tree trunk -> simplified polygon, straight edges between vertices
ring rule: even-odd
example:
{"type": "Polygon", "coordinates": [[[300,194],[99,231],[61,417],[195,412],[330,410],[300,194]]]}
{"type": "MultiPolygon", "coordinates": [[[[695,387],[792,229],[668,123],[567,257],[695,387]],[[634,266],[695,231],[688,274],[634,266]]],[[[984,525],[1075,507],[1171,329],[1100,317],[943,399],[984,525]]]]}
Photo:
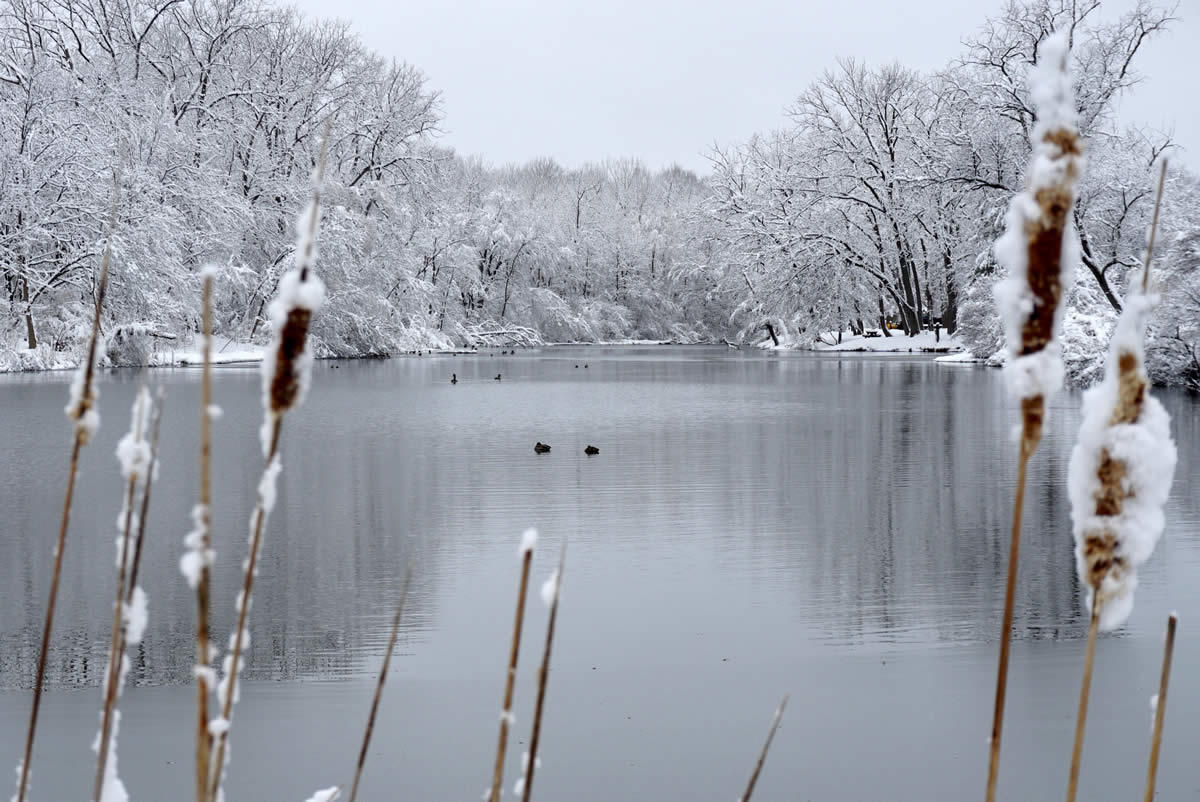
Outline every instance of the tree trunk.
{"type": "Polygon", "coordinates": [[[26,324],[28,348],[32,350],[37,348],[37,340],[29,300],[28,285],[27,278],[22,277],[22,299],[25,305],[25,320],[26,324]]]}
{"type": "Polygon", "coordinates": [[[878,297],[879,320],[879,324],[883,337],[892,337],[887,325],[884,302],[882,296],[878,297]]]}
{"type": "Polygon", "coordinates": [[[776,333],[771,322],[765,322],[765,327],[772,340],[773,344],[778,347],[779,341],[777,337],[776,333]]]}
{"type": "Polygon", "coordinates": [[[943,262],[945,282],[946,303],[941,318],[941,322],[947,329],[948,335],[953,335],[957,328],[957,309],[958,303],[957,290],[952,272],[952,261],[949,251],[943,251],[943,262]]]}

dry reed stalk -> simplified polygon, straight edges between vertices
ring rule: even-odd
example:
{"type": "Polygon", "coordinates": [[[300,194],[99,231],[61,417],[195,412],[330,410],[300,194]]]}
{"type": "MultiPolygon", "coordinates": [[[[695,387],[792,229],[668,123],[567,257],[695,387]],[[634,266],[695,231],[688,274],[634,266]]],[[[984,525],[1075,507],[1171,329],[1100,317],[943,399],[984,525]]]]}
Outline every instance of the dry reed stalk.
{"type": "Polygon", "coordinates": [[[1152,802],[1155,793],[1156,779],[1169,681],[1174,645],[1177,621],[1177,617],[1173,612],[1168,619],[1159,691],[1156,697],[1153,733],[1145,791],[1144,802],[1152,802]]]}
{"type": "MultiPolygon", "coordinates": [[[[1122,553],[1119,520],[1127,502],[1134,498],[1135,491],[1128,481],[1131,465],[1102,446],[1099,450],[1095,471],[1097,486],[1092,496],[1094,517],[1091,524],[1082,530],[1081,570],[1091,591],[1091,615],[1066,800],[1073,802],[1077,795],[1096,643],[1103,605],[1113,596],[1105,587],[1124,588],[1127,577],[1134,568],[1122,553]]],[[[1126,343],[1118,342],[1114,345],[1117,376],[1115,400],[1107,422],[1108,427],[1138,423],[1145,407],[1149,385],[1139,354],[1126,343]]],[[[1163,160],[1144,260],[1142,280],[1143,293],[1147,291],[1166,172],[1166,160],[1163,160]]]]}
{"type": "Polygon", "coordinates": [[[1067,795],[1067,801],[1072,802],[1076,798],[1080,773],[1082,752],[1090,695],[1090,689],[1093,673],[1095,647],[1099,625],[1101,601],[1096,596],[1091,614],[1078,709],[1067,795]]]}
{"type": "MultiPolygon", "coordinates": [[[[134,467],[128,474],[123,510],[122,530],[110,642],[110,649],[107,665],[104,701],[97,752],[97,763],[92,798],[92,802],[100,802],[103,790],[105,769],[108,760],[113,716],[119,695],[124,648],[126,587],[131,573],[131,555],[130,548],[133,541],[133,518],[137,486],[141,478],[140,472],[134,467]]],[[[141,442],[145,427],[145,417],[150,412],[144,406],[150,402],[148,393],[143,386],[138,392],[131,432],[135,435],[134,445],[141,442]]]]}
{"type": "Polygon", "coordinates": [[[115,226],[115,206],[109,226],[109,237],[103,252],[97,285],[95,307],[86,360],[81,369],[79,385],[66,414],[73,422],[73,440],[59,531],[54,552],[55,556],[35,680],[32,706],[27,730],[22,762],[19,767],[17,789],[13,802],[24,802],[28,786],[32,753],[44,684],[45,672],[56,604],[80,452],[91,436],[95,423],[93,381],[102,309],[107,290],[111,249],[111,233],[115,226]]]}
{"type": "Polygon", "coordinates": [[[1028,463],[1042,439],[1047,395],[1061,383],[1062,369],[1055,335],[1061,318],[1061,301],[1073,271],[1072,259],[1063,255],[1069,234],[1076,184],[1082,170],[1082,144],[1073,121],[1074,111],[1067,65],[1067,39],[1055,36],[1045,42],[1035,98],[1040,118],[1035,132],[1027,187],[1010,205],[1006,233],[997,244],[996,251],[1016,274],[998,295],[1007,325],[1011,357],[1008,369],[1010,386],[1021,399],[1021,422],[1018,469],[991,735],[986,800],[994,802],[996,795],[1012,627],[1019,562],[1021,528],[1028,463]]]}
{"type": "Polygon", "coordinates": [[[1147,293],[1149,289],[1150,264],[1154,248],[1159,219],[1162,198],[1164,193],[1165,180],[1168,164],[1168,160],[1164,157],[1161,161],[1159,179],[1155,199],[1143,271],[1142,292],[1147,293]]]}
{"type": "Polygon", "coordinates": [[[499,802],[502,788],[503,772],[509,729],[512,719],[511,715],[518,658],[533,550],[532,543],[528,549],[523,547],[522,564],[517,603],[511,641],[505,691],[501,714],[497,750],[494,768],[493,782],[489,797],[489,802],[499,802]]]}
{"type": "MultiPolygon", "coordinates": [[[[208,668],[211,662],[209,638],[211,569],[209,563],[211,551],[211,408],[212,306],[213,276],[205,270],[203,281],[203,354],[201,432],[201,482],[199,506],[196,517],[200,554],[196,587],[195,665],[208,668]]],[[[208,683],[209,671],[196,671],[196,707],[194,759],[194,784],[195,802],[206,802],[211,745],[211,737],[208,730],[209,713],[208,700],[210,689],[208,683]]]]}
{"type": "Polygon", "coordinates": [[[554,632],[561,591],[562,578],[565,565],[566,546],[564,544],[557,570],[543,588],[543,598],[549,597],[550,610],[542,661],[538,673],[538,687],[527,764],[522,781],[522,802],[530,802],[538,752],[554,632]]]}
{"type": "MultiPolygon", "coordinates": [[[[225,680],[228,684],[221,710],[221,716],[226,725],[218,731],[215,740],[215,754],[210,767],[208,787],[208,798],[214,802],[218,799],[227,749],[228,735],[244,647],[246,629],[254,578],[257,572],[257,564],[266,514],[265,504],[261,488],[253,515],[253,525],[248,557],[246,561],[242,589],[239,598],[237,622],[225,680]]],[[[266,459],[268,467],[264,472],[264,482],[276,458],[282,423],[282,415],[274,415],[272,422],[266,459]]]]}
{"type": "Polygon", "coordinates": [[[789,695],[785,695],[774,714],[767,738],[763,746],[749,780],[745,791],[737,802],[749,802],[776,732],[781,722],[782,717],[789,699],[789,695]]]}
{"type": "Polygon", "coordinates": [[[406,571],[400,596],[393,619],[387,647],[370,710],[350,792],[347,802],[355,802],[359,784],[365,763],[385,683],[398,634],[411,577],[411,565],[406,571]]]}
{"type": "Polygon", "coordinates": [[[156,392],[156,400],[154,406],[154,415],[151,426],[150,457],[143,489],[141,506],[138,519],[138,530],[135,541],[135,547],[129,580],[127,584],[126,604],[132,603],[134,589],[137,585],[137,582],[151,494],[151,490],[157,468],[158,446],[161,428],[162,406],[165,396],[165,389],[160,385],[156,392]]]}
{"type": "Polygon", "coordinates": [[[284,414],[301,402],[306,390],[312,356],[306,349],[310,320],[324,298],[324,286],[313,272],[320,215],[320,191],[327,155],[329,130],[327,126],[314,176],[311,201],[301,217],[295,269],[281,280],[278,294],[269,311],[275,331],[272,350],[266,352],[263,363],[265,420],[260,432],[266,463],[258,488],[257,500],[252,519],[249,553],[245,562],[243,585],[237,601],[237,621],[230,652],[225,659],[226,666],[221,703],[221,726],[217,729],[208,779],[208,799],[214,802],[218,799],[223,778],[237,685],[248,635],[247,624],[266,518],[274,504],[275,480],[281,468],[278,451],[284,414]]]}

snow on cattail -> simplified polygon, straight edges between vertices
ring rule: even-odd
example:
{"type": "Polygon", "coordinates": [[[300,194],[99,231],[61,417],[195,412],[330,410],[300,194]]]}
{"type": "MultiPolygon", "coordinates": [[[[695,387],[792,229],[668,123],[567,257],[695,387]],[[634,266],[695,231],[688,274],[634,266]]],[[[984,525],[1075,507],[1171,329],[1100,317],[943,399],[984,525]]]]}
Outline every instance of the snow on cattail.
{"type": "Polygon", "coordinates": [[[520,543],[519,550],[519,554],[522,558],[527,554],[533,551],[536,545],[538,537],[538,533],[536,528],[528,528],[523,532],[520,543]]]}
{"type": "Polygon", "coordinates": [[[1107,631],[1123,625],[1132,610],[1138,567],[1150,557],[1164,528],[1163,510],[1173,478],[1177,452],[1170,433],[1170,417],[1162,405],[1150,395],[1144,364],[1143,340],[1147,320],[1159,298],[1137,290],[1138,281],[1130,281],[1131,291],[1111,340],[1104,381],[1084,394],[1079,438],[1070,458],[1068,480],[1079,577],[1087,589],[1088,606],[1096,605],[1099,611],[1099,629],[1107,631]]]}
{"type": "Polygon", "coordinates": [[[261,434],[264,454],[270,452],[274,425],[281,415],[303,401],[309,386],[313,356],[307,342],[311,319],[325,301],[324,283],[315,275],[316,241],[319,227],[320,167],[318,167],[311,201],[299,217],[295,267],[281,278],[276,296],[267,309],[272,338],[262,363],[263,399],[266,416],[261,434]]]}
{"type": "Polygon", "coordinates": [[[229,757],[229,732],[233,718],[233,708],[239,697],[238,678],[245,665],[245,650],[249,644],[248,614],[252,603],[252,592],[267,521],[276,501],[276,481],[282,466],[278,449],[283,415],[303,401],[310,381],[313,357],[307,342],[311,318],[321,308],[325,295],[324,285],[314,272],[320,212],[320,193],[328,139],[326,135],[313,177],[312,198],[299,217],[295,267],[281,278],[276,296],[267,308],[272,338],[262,364],[264,420],[260,433],[266,465],[258,486],[257,503],[251,516],[248,554],[243,564],[243,583],[235,607],[237,621],[230,639],[229,651],[222,660],[222,679],[217,688],[220,711],[217,717],[225,722],[218,733],[214,733],[212,769],[210,774],[209,797],[220,800],[223,796],[222,786],[229,757]]]}
{"type": "Polygon", "coordinates": [[[1040,438],[1045,399],[1062,385],[1063,369],[1058,335],[1063,315],[1063,298],[1071,284],[1080,253],[1072,217],[1077,182],[1083,170],[1082,143],[1076,128],[1073,90],[1067,66],[1069,48],[1065,34],[1057,34],[1042,42],[1039,62],[1029,86],[1037,115],[1025,190],[1013,198],[1007,211],[1005,232],[993,248],[998,262],[1008,270],[1009,277],[996,285],[996,297],[1005,328],[1009,357],[1005,372],[1009,390],[1022,401],[1027,437],[1040,438]]]}
{"type": "Polygon", "coordinates": [[[102,259],[99,277],[97,283],[97,296],[92,331],[86,355],[73,376],[69,392],[69,399],[64,411],[69,420],[73,422],[76,434],[81,445],[85,445],[97,431],[100,423],[100,417],[94,406],[99,394],[93,379],[101,348],[97,347],[100,336],[100,316],[107,290],[109,269],[110,250],[106,244],[102,259]]]}

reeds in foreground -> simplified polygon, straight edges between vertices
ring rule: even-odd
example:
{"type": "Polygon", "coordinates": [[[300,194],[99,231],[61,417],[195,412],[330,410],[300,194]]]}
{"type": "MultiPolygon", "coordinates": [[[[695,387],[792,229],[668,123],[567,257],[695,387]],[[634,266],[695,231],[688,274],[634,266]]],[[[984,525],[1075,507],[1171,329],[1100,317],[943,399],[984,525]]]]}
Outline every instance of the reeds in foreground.
{"type": "Polygon", "coordinates": [[[215,409],[212,404],[211,380],[212,336],[212,298],[215,269],[207,266],[201,273],[202,278],[203,356],[200,452],[200,496],[198,504],[192,509],[193,529],[185,538],[186,553],[181,557],[180,569],[196,597],[195,653],[196,705],[194,759],[194,786],[195,802],[207,802],[211,736],[208,729],[209,716],[208,697],[215,683],[209,639],[211,582],[211,567],[215,556],[211,539],[211,425],[215,409]]]}
{"type": "Polygon", "coordinates": [[[369,748],[370,742],[390,665],[391,658],[398,635],[404,607],[411,579],[411,565],[405,572],[399,601],[394,615],[384,658],[366,725],[352,783],[348,802],[355,802],[359,785],[369,748]]]}
{"type": "Polygon", "coordinates": [[[767,738],[762,748],[744,792],[739,798],[738,802],[749,802],[766,759],[768,752],[789,700],[789,696],[785,695],[774,714],[767,738]]]}
{"type": "Polygon", "coordinates": [[[276,297],[267,309],[273,335],[262,364],[264,420],[260,433],[266,464],[258,489],[256,505],[251,517],[249,545],[241,589],[235,603],[237,621],[230,639],[230,650],[223,660],[223,677],[217,685],[219,716],[209,722],[209,731],[213,736],[213,757],[209,771],[208,798],[214,802],[219,798],[228,756],[228,741],[234,705],[238,697],[238,678],[244,664],[243,654],[250,641],[247,622],[252,603],[252,594],[266,521],[275,504],[277,477],[282,468],[279,452],[281,429],[285,414],[302,402],[310,381],[313,356],[307,342],[310,321],[324,301],[324,285],[314,272],[320,211],[320,189],[327,147],[324,143],[315,174],[311,201],[299,218],[296,266],[281,278],[276,297]]]}
{"type": "Polygon", "coordinates": [[[512,711],[512,707],[516,674],[527,592],[533,552],[536,545],[537,533],[535,529],[528,529],[523,534],[519,550],[521,561],[521,571],[514,623],[511,639],[510,650],[503,703],[500,718],[499,733],[492,785],[488,796],[489,802],[499,802],[502,790],[503,773],[509,729],[515,721],[512,711]]]}
{"type": "Polygon", "coordinates": [[[1176,448],[1171,438],[1169,414],[1149,392],[1149,383],[1144,366],[1144,339],[1147,322],[1159,298],[1146,292],[1156,229],[1151,227],[1141,282],[1131,277],[1123,312],[1112,335],[1104,380],[1083,395],[1081,429],[1069,463],[1068,478],[1078,574],[1087,592],[1090,620],[1067,795],[1068,802],[1075,799],[1078,786],[1097,634],[1123,625],[1132,610],[1138,567],[1150,557],[1164,528],[1164,510],[1176,464],[1176,448]]]}
{"type": "MultiPolygon", "coordinates": [[[[22,760],[17,769],[18,779],[14,802],[24,802],[29,785],[31,761],[43,690],[46,666],[65,548],[80,451],[92,438],[101,420],[94,406],[98,393],[94,385],[95,366],[98,353],[101,315],[108,285],[111,244],[106,242],[103,253],[97,282],[93,321],[86,357],[78,369],[71,386],[70,399],[65,411],[73,426],[73,439],[59,530],[54,551],[54,562],[35,679],[33,697],[22,760]]],[[[115,221],[115,214],[109,225],[110,240],[115,221]]]]}
{"type": "Polygon", "coordinates": [[[1161,743],[1167,696],[1177,622],[1177,617],[1173,612],[1168,619],[1160,681],[1160,689],[1153,699],[1154,713],[1151,748],[1148,767],[1144,802],[1153,802],[1161,743]]]}
{"type": "Polygon", "coordinates": [[[151,462],[150,443],[147,433],[152,405],[149,392],[144,385],[137,392],[133,406],[130,431],[119,442],[116,452],[126,484],[121,513],[118,518],[120,533],[117,542],[117,578],[109,652],[104,685],[104,700],[100,730],[94,745],[97,761],[92,797],[93,802],[117,802],[128,798],[117,772],[115,743],[119,717],[117,703],[128,667],[125,651],[126,642],[140,643],[146,617],[145,595],[132,584],[136,494],[139,484],[148,474],[151,462]]]}
{"type": "Polygon", "coordinates": [[[558,567],[543,585],[541,591],[543,602],[549,606],[549,618],[542,660],[538,673],[538,686],[531,737],[528,751],[523,758],[523,776],[515,783],[514,794],[522,796],[523,802],[530,802],[534,776],[539,763],[538,752],[549,671],[550,661],[557,614],[561,593],[562,576],[565,568],[566,549],[564,544],[558,567]]]}
{"type": "Polygon", "coordinates": [[[1014,603],[1019,562],[1021,523],[1028,463],[1042,438],[1047,398],[1061,386],[1064,373],[1057,334],[1061,326],[1063,297],[1072,282],[1079,247],[1073,230],[1072,215],[1077,182],[1083,167],[1082,146],[1075,124],[1074,98],[1068,66],[1069,44],[1065,34],[1055,34],[1042,42],[1040,60],[1029,86],[1037,114],[1025,190],[1013,198],[1006,219],[1006,230],[995,246],[996,259],[1007,269],[1010,277],[996,285],[996,296],[1005,327],[1009,358],[1005,370],[1009,391],[1020,400],[1021,418],[1018,468],[992,728],[986,798],[993,802],[996,795],[1014,603]]]}

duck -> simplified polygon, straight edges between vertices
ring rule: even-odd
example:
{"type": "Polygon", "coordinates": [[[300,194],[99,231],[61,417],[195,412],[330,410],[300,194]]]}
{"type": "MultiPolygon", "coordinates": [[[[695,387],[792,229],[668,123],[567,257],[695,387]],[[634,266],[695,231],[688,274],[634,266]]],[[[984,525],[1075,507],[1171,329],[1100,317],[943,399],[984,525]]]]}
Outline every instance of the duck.
{"type": "Polygon", "coordinates": [[[457,378],[456,373],[452,373],[451,384],[457,384],[457,378]]]}
{"type": "Polygon", "coordinates": [[[588,364],[585,363],[584,366],[585,370],[586,369],[588,368],[588,364]]]}
{"type": "Polygon", "coordinates": [[[551,446],[538,441],[535,445],[534,448],[535,453],[539,454],[543,454],[551,452],[551,446]]]}
{"type": "Polygon", "coordinates": [[[574,367],[576,368],[574,369],[578,369],[579,367],[579,366],[577,363],[574,367]]]}
{"type": "Polygon", "coordinates": [[[495,381],[501,381],[501,375],[499,372],[494,378],[495,381]]]}
{"type": "Polygon", "coordinates": [[[585,454],[589,456],[598,455],[600,452],[598,448],[589,444],[585,448],[585,454]]]}

